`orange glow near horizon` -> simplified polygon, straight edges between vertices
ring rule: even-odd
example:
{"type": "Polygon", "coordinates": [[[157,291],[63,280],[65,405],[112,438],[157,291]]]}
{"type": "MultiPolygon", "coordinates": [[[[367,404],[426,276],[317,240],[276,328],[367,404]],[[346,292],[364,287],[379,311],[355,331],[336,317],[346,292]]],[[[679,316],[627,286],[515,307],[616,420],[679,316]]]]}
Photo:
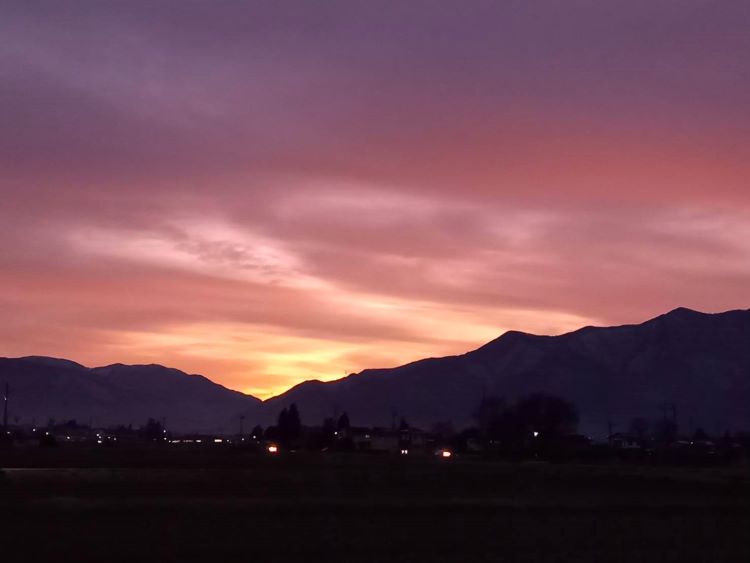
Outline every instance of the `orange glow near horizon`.
{"type": "Polygon", "coordinates": [[[204,375],[218,383],[266,399],[308,379],[331,380],[366,369],[392,367],[421,358],[465,353],[511,330],[557,335],[586,325],[637,323],[680,306],[711,312],[750,307],[750,113],[746,105],[749,18],[738,3],[721,7],[685,0],[679,10],[630,2],[604,7],[591,2],[481,3],[457,8],[449,2],[429,12],[407,2],[396,11],[333,0],[330,10],[303,11],[293,19],[281,2],[219,10],[186,5],[179,22],[145,2],[134,0],[121,10],[102,2],[83,22],[69,16],[64,2],[42,8],[20,3],[0,19],[0,30],[9,49],[0,59],[4,87],[0,153],[0,356],[44,355],[67,358],[91,366],[115,363],[157,363],[204,375]],[[253,21],[257,28],[238,31],[236,22],[253,21]]]}

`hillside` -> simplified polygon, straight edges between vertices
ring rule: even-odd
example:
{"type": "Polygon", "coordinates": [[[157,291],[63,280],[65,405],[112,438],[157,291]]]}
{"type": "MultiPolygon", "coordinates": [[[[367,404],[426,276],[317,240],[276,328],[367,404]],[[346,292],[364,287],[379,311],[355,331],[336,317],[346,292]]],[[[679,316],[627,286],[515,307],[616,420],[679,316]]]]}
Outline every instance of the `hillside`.
{"type": "Polygon", "coordinates": [[[603,436],[610,421],[616,430],[626,430],[633,417],[657,419],[674,411],[683,430],[700,427],[712,433],[750,428],[750,310],[708,314],[679,308],[642,324],[613,327],[589,327],[555,337],[509,332],[478,349],[459,356],[426,359],[391,369],[369,369],[332,382],[307,381],[265,402],[215,384],[206,378],[157,365],[86,367],[71,361],[44,357],[0,358],[0,384],[8,380],[12,390],[10,421],[46,423],[51,417],[59,421],[74,419],[102,426],[117,424],[141,425],[148,417],[164,418],[172,430],[232,432],[238,429],[240,412],[246,416],[246,429],[257,422],[271,425],[282,408],[296,402],[305,424],[317,425],[325,418],[347,410],[354,425],[389,426],[403,415],[411,424],[427,428],[438,422],[450,422],[457,428],[472,424],[472,414],[483,396],[498,395],[510,401],[539,390],[572,400],[581,412],[581,431],[603,436]]]}
{"type": "Polygon", "coordinates": [[[471,423],[472,413],[483,395],[499,395],[509,400],[541,390],[572,400],[579,407],[582,431],[602,435],[611,420],[617,429],[625,430],[633,417],[660,418],[667,403],[670,416],[673,404],[683,430],[700,426],[711,432],[723,432],[726,428],[750,430],[750,311],[733,311],[717,314],[706,314],[686,309],[679,309],[641,324],[606,328],[588,327],[556,337],[510,332],[474,351],[458,356],[422,360],[396,368],[368,370],[328,383],[307,381],[264,403],[263,410],[267,422],[284,406],[296,402],[306,423],[316,423],[324,417],[346,409],[355,424],[391,425],[394,416],[405,416],[410,423],[426,427],[440,421],[449,421],[458,427],[471,423]]]}
{"type": "Polygon", "coordinates": [[[149,418],[166,419],[167,428],[179,431],[236,431],[237,413],[244,411],[254,412],[261,403],[258,399],[221,386],[200,375],[189,375],[181,371],[157,365],[128,365],[116,364],[104,367],[88,368],[71,361],[42,357],[0,358],[0,383],[8,382],[11,388],[11,397],[9,422],[46,424],[51,417],[59,422],[72,419],[101,426],[121,424],[139,426],[149,418]]]}

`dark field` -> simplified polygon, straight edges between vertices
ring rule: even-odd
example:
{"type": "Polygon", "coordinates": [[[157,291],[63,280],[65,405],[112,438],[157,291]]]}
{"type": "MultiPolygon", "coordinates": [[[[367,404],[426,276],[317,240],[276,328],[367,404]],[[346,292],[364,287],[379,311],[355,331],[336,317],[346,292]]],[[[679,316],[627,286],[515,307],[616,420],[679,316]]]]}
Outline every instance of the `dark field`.
{"type": "Polygon", "coordinates": [[[750,561],[750,482],[747,465],[721,468],[691,468],[496,462],[480,460],[401,459],[388,456],[292,454],[276,458],[209,448],[200,451],[120,450],[84,451],[60,448],[0,451],[3,469],[0,481],[3,520],[2,541],[5,561],[190,561],[194,560],[392,562],[399,561],[484,561],[681,562],[750,561]]]}

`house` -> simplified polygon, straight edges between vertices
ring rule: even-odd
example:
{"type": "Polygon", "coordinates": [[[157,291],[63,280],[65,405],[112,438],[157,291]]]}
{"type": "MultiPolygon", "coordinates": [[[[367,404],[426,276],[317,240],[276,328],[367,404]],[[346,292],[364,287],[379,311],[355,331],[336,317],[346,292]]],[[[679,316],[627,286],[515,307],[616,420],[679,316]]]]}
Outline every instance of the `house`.
{"type": "Polygon", "coordinates": [[[636,436],[630,434],[620,433],[615,433],[610,436],[610,443],[612,447],[625,450],[638,450],[642,449],[642,445],[636,436]]]}
{"type": "Polygon", "coordinates": [[[398,430],[378,428],[352,428],[350,432],[356,449],[360,451],[387,453],[398,453],[406,455],[424,451],[427,444],[427,436],[424,432],[414,429],[408,429],[398,430]]]}

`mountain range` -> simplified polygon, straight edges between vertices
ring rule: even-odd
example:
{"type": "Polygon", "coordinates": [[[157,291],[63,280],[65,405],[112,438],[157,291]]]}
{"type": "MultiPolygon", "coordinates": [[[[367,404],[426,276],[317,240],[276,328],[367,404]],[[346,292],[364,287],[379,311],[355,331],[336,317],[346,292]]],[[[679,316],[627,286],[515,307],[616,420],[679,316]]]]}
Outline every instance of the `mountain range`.
{"type": "Polygon", "coordinates": [[[259,408],[261,400],[223,387],[200,375],[189,375],[181,371],[157,365],[131,365],[115,364],[104,367],[88,368],[69,360],[34,356],[20,358],[0,358],[0,383],[8,383],[10,387],[9,423],[45,425],[51,419],[61,422],[73,419],[80,423],[102,427],[131,424],[135,427],[141,426],[149,418],[163,419],[168,428],[179,431],[236,432],[234,414],[259,408]]]}
{"type": "Polygon", "coordinates": [[[426,359],[391,369],[369,369],[331,382],[307,381],[266,402],[217,385],[205,378],[156,365],[140,366],[117,365],[90,369],[70,361],[36,357],[0,359],[0,383],[7,380],[13,390],[13,410],[24,419],[95,419],[97,424],[140,423],[148,417],[166,417],[172,430],[228,431],[236,428],[241,414],[249,424],[272,424],[281,409],[296,402],[304,423],[312,425],[346,410],[355,425],[390,426],[402,416],[412,425],[428,428],[438,422],[451,422],[457,429],[472,423],[472,414],[483,397],[499,396],[511,401],[536,391],[546,392],[571,400],[580,411],[582,432],[603,435],[611,423],[616,430],[626,430],[631,418],[676,417],[682,429],[702,427],[711,433],[750,428],[750,309],[708,314],[681,308],[641,324],[612,327],[587,327],[561,336],[541,336],[511,331],[475,350],[459,356],[426,359]]]}

